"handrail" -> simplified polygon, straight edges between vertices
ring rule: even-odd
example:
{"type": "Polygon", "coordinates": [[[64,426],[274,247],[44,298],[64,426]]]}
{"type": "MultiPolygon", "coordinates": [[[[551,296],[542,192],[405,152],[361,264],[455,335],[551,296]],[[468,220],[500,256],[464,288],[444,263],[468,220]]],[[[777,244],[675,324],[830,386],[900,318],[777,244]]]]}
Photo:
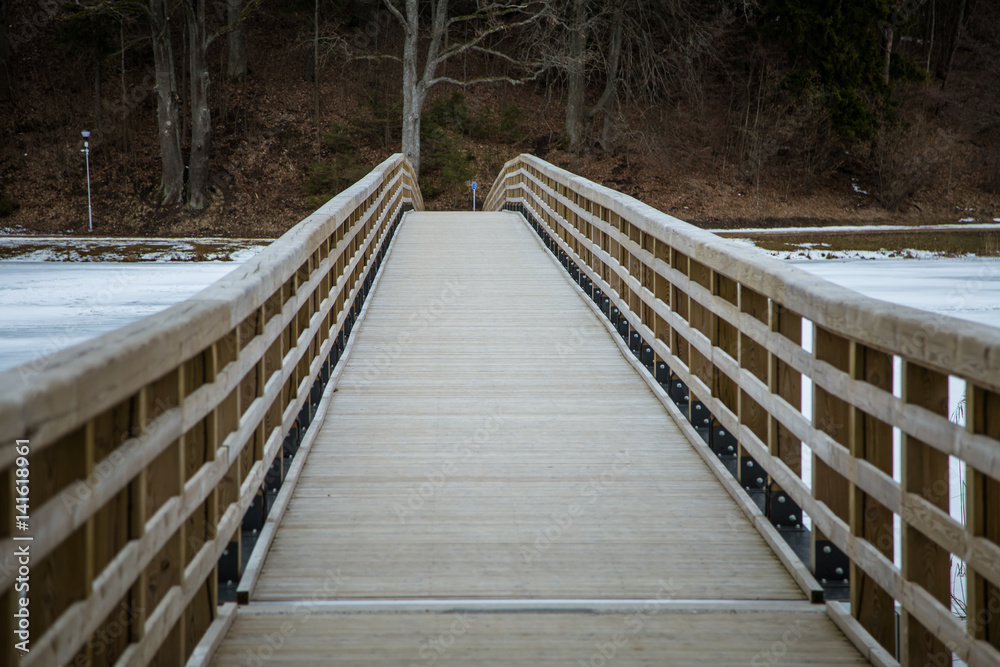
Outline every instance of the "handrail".
{"type": "Polygon", "coordinates": [[[742,487],[761,492],[769,518],[778,526],[800,523],[802,510],[812,518],[811,566],[817,578],[842,577],[850,581],[851,613],[878,642],[906,665],[951,664],[953,652],[973,666],[1000,663],[1000,329],[874,300],[694,227],[638,201],[526,154],[506,163],[487,197],[483,210],[519,210],[633,344],[632,348],[671,395],[687,403],[691,421],[708,428],[708,444],[722,459],[732,450],[742,487]],[[968,465],[967,517],[963,524],[949,516],[949,481],[949,455],[968,465]],[[968,612],[964,623],[951,611],[950,561],[954,555],[968,567],[968,612]],[[966,429],[948,421],[948,376],[967,381],[966,429]],[[902,433],[902,482],[893,480],[893,428],[902,433]],[[802,443],[811,448],[813,479],[809,486],[800,478],[802,443]],[[901,519],[902,568],[894,565],[893,515],[901,519]],[[801,414],[801,389],[805,378],[813,385],[812,417],[801,414]],[[803,319],[815,326],[811,352],[802,347],[803,319]],[[902,607],[898,648],[894,601],[902,607]],[[901,367],[901,382],[894,387],[894,362],[901,367]]]}
{"type": "Polygon", "coordinates": [[[402,214],[424,205],[410,164],[398,153],[306,218],[242,266],[189,299],[159,313],[31,364],[0,373],[0,465],[3,500],[0,508],[0,613],[10,620],[19,609],[19,552],[29,547],[29,653],[16,651],[17,637],[6,631],[0,639],[0,662],[27,666],[69,664],[107,665],[184,663],[218,612],[216,579],[221,559],[239,551],[241,524],[284,444],[336,363],[402,214]],[[14,501],[21,489],[30,490],[27,533],[14,523],[22,517],[14,501]]]}

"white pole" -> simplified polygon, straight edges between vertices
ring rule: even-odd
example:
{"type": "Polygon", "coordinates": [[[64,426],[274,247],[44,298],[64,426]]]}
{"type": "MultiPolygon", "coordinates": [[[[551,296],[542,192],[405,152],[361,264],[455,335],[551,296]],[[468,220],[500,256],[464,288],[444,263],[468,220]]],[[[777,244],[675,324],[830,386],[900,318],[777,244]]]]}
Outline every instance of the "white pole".
{"type": "Polygon", "coordinates": [[[88,228],[91,233],[93,230],[92,211],[91,190],[89,167],[89,142],[85,141],[85,154],[86,162],[87,182],[88,204],[88,228]]]}
{"type": "Polygon", "coordinates": [[[88,227],[90,232],[93,232],[92,211],[91,190],[89,166],[89,140],[90,132],[84,129],[81,134],[85,140],[84,144],[84,148],[81,152],[85,152],[87,183],[88,205],[88,227]]]}

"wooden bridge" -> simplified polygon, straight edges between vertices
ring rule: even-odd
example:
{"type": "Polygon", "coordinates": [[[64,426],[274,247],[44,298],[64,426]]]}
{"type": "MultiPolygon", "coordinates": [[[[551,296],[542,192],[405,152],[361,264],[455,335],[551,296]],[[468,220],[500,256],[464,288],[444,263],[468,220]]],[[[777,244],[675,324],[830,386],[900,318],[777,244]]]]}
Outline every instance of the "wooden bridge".
{"type": "Polygon", "coordinates": [[[3,664],[35,665],[612,665],[971,664],[1000,665],[1000,330],[870,300],[730,243],[528,155],[509,162],[493,184],[485,213],[425,213],[409,164],[395,155],[228,277],[167,311],[0,377],[1,591],[3,664]],[[947,419],[948,377],[966,380],[966,428],[947,419]],[[968,580],[965,607],[952,609],[951,560],[960,559],[968,580]],[[967,488],[949,488],[949,456],[967,466],[967,488]],[[949,516],[949,497],[965,493],[966,517],[949,516]],[[811,408],[802,413],[803,385],[811,386],[811,408]]]}

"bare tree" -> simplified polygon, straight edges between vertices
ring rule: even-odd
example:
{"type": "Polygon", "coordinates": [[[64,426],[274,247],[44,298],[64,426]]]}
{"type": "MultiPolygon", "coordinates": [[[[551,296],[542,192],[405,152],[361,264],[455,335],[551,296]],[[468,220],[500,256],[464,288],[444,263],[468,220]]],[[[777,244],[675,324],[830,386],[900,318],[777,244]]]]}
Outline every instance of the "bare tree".
{"type": "Polygon", "coordinates": [[[587,14],[588,0],[572,0],[572,22],[569,27],[570,33],[570,52],[567,61],[567,95],[565,128],[570,150],[574,152],[580,152],[582,148],[584,131],[586,81],[587,35],[589,28],[587,14]]]}
{"type": "Polygon", "coordinates": [[[12,51],[9,39],[9,0],[0,0],[0,101],[11,100],[13,95],[12,74],[12,51]]]}
{"type": "MultiPolygon", "coordinates": [[[[589,144],[588,129],[599,116],[603,120],[598,143],[607,150],[610,146],[615,104],[620,97],[636,102],[657,104],[675,94],[699,94],[701,73],[707,63],[718,58],[719,36],[738,16],[725,1],[701,2],[694,0],[619,0],[613,4],[588,0],[562,0],[553,11],[554,20],[545,23],[537,40],[546,45],[545,64],[566,76],[567,108],[565,132],[569,149],[574,152],[584,151],[589,144]],[[603,82],[602,94],[589,110],[585,101],[588,81],[603,82]]],[[[742,3],[744,15],[753,12],[754,2],[742,3]]]]}
{"type": "Polygon", "coordinates": [[[227,62],[227,75],[229,79],[236,81],[243,79],[247,73],[247,66],[246,43],[244,32],[243,23],[240,19],[243,8],[243,0],[227,0],[227,23],[232,26],[227,38],[228,53],[227,62]]]}
{"type": "Polygon", "coordinates": [[[182,198],[184,181],[184,166],[180,142],[180,123],[177,85],[167,0],[151,0],[141,6],[149,20],[152,40],[157,100],[157,119],[161,158],[161,205],[166,206],[179,204],[182,198]]]}
{"type": "Polygon", "coordinates": [[[206,21],[206,0],[184,0],[183,4],[187,23],[189,63],[191,126],[191,141],[188,168],[188,178],[186,203],[190,209],[199,210],[205,207],[210,171],[211,113],[209,103],[209,86],[210,82],[206,52],[215,39],[230,32],[241,24],[259,4],[261,0],[252,0],[244,5],[239,13],[226,24],[214,31],[209,30],[206,21]]]}
{"type": "Polygon", "coordinates": [[[956,3],[957,7],[957,16],[946,57],[941,86],[942,90],[946,87],[953,67],[955,58],[965,25],[967,13],[968,0],[960,0],[956,3]]]}
{"type": "Polygon", "coordinates": [[[404,33],[403,56],[379,55],[401,62],[403,67],[403,97],[402,150],[419,175],[420,157],[420,126],[423,107],[430,89],[439,83],[450,83],[463,86],[479,83],[501,81],[513,84],[523,83],[537,74],[528,59],[518,59],[491,47],[490,40],[503,33],[538,20],[546,8],[544,2],[530,2],[526,4],[499,2],[478,3],[475,9],[466,14],[449,16],[449,0],[435,0],[431,1],[430,24],[426,31],[421,31],[420,3],[416,0],[405,0],[401,6],[397,6],[397,0],[383,0],[384,4],[400,25],[404,33]],[[438,74],[438,70],[449,58],[469,52],[475,52],[505,61],[527,70],[523,77],[489,76],[460,79],[438,74]],[[456,43],[451,42],[452,30],[458,24],[475,26],[471,36],[456,43]],[[420,42],[422,35],[428,39],[422,70],[419,65],[420,53],[420,42]]]}
{"type": "MultiPolygon", "coordinates": [[[[179,205],[184,197],[184,164],[180,138],[181,130],[178,89],[171,31],[171,8],[169,0],[103,0],[93,3],[75,0],[76,13],[70,16],[92,16],[106,14],[123,15],[127,14],[145,17],[150,26],[157,95],[157,121],[162,167],[160,203],[164,206],[179,205]]],[[[189,58],[188,62],[191,121],[191,145],[188,168],[186,202],[191,209],[199,210],[204,207],[209,175],[209,156],[211,129],[211,117],[208,98],[209,80],[207,49],[214,40],[238,27],[256,8],[262,0],[251,0],[245,3],[236,17],[216,30],[208,31],[206,20],[206,0],[181,0],[186,19],[189,58]]]]}

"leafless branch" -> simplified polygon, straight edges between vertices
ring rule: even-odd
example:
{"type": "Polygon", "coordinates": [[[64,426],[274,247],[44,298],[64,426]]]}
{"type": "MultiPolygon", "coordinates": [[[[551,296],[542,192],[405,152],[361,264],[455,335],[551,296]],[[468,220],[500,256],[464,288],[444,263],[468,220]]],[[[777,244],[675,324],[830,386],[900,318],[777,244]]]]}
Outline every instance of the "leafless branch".
{"type": "Polygon", "coordinates": [[[409,29],[409,24],[406,18],[395,5],[392,0],[383,0],[383,3],[404,29],[408,31],[409,29]]]}

